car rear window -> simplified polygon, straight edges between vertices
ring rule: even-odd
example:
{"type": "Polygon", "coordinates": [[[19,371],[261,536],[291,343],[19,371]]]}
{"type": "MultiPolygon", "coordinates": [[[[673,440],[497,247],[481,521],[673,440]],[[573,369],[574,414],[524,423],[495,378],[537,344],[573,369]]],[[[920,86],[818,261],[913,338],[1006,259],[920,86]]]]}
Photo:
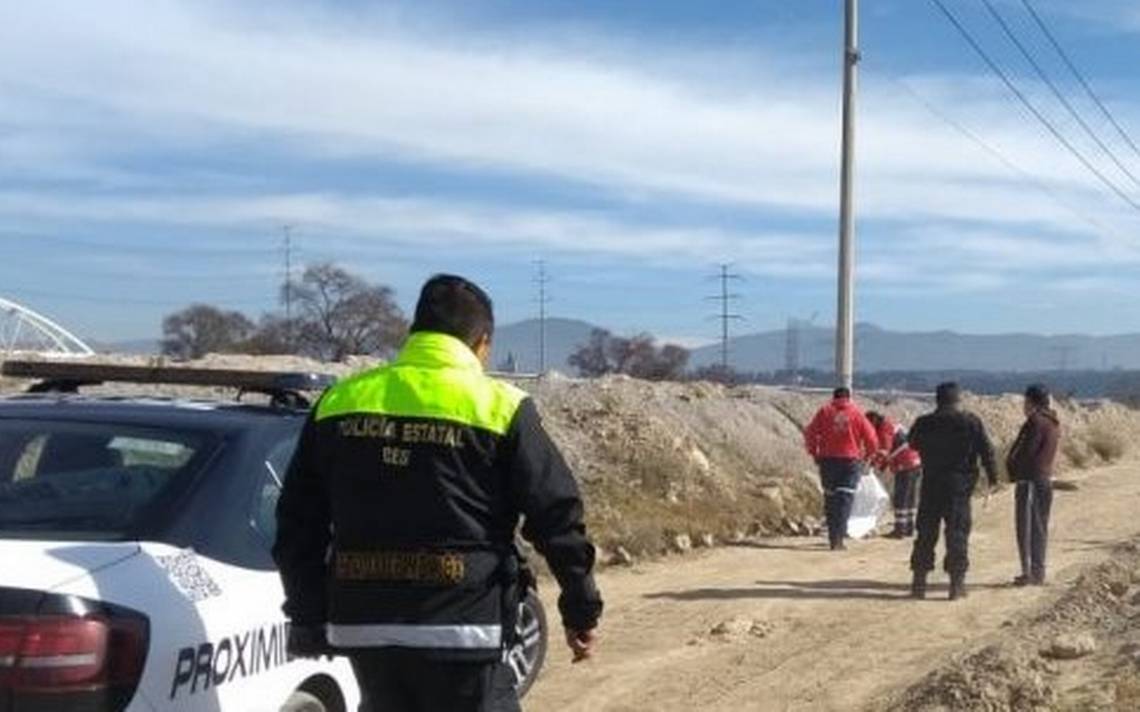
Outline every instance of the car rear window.
{"type": "Polygon", "coordinates": [[[0,537],[26,537],[72,539],[111,539],[125,536],[179,483],[185,481],[209,454],[215,443],[212,436],[195,432],[111,424],[0,419],[0,537]]]}

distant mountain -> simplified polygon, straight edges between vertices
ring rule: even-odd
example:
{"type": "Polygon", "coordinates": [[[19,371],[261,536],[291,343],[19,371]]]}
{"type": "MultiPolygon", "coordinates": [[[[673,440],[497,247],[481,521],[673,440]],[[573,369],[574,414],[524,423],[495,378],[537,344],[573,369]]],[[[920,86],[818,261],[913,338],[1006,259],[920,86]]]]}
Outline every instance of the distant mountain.
{"type": "MultiPolygon", "coordinates": [[[[539,366],[540,321],[534,319],[496,327],[493,347],[492,366],[499,369],[509,356],[513,355],[518,372],[538,372],[539,366]]],[[[584,321],[552,318],[546,320],[546,359],[547,369],[571,373],[575,372],[566,361],[578,346],[587,342],[595,326],[584,321]]]]}
{"type": "MultiPolygon", "coordinates": [[[[1025,372],[1140,369],[1140,334],[1105,336],[1071,335],[1049,336],[1026,334],[970,335],[947,331],[925,332],[888,331],[867,323],[856,327],[856,367],[862,373],[893,371],[946,371],[1025,372]]],[[[730,341],[732,367],[739,371],[746,372],[783,370],[788,347],[788,330],[776,330],[739,336],[730,341]]],[[[538,371],[539,321],[534,319],[496,327],[492,365],[498,368],[512,353],[519,372],[538,371]]],[[[587,341],[595,325],[581,320],[553,318],[547,320],[547,369],[574,372],[566,361],[576,348],[587,341]]],[[[829,371],[834,366],[834,332],[832,328],[804,327],[797,334],[799,368],[829,371]]],[[[138,339],[111,342],[87,341],[96,351],[133,354],[158,354],[161,348],[158,339],[138,339]]],[[[715,344],[693,350],[690,364],[693,368],[720,362],[720,345],[715,344]]]]}
{"type": "MultiPolygon", "coordinates": [[[[894,332],[861,323],[856,330],[856,366],[860,372],[970,370],[999,372],[1024,371],[1140,369],[1140,334],[1105,336],[1070,335],[1048,336],[1027,334],[971,335],[947,331],[927,332],[894,332]]],[[[789,341],[788,330],[778,330],[736,337],[730,343],[732,365],[739,371],[768,371],[784,369],[789,341]]],[[[834,366],[834,331],[829,328],[801,328],[797,336],[799,368],[829,370],[834,366]]],[[[721,357],[718,345],[694,350],[691,363],[695,366],[717,363],[721,357]]]]}

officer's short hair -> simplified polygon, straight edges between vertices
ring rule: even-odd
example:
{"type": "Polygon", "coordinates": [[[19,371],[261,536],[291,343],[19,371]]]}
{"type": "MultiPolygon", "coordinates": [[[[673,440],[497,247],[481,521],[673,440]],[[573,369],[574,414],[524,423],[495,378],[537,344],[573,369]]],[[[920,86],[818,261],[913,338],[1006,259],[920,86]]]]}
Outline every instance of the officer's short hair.
{"type": "Polygon", "coordinates": [[[1048,389],[1044,384],[1036,383],[1028,386],[1025,392],[1025,399],[1032,405],[1039,408],[1046,408],[1050,406],[1051,395],[1048,389]]]}
{"type": "Polygon", "coordinates": [[[455,337],[474,347],[482,337],[491,337],[494,330],[493,303],[486,292],[469,280],[455,275],[439,274],[430,278],[423,286],[416,308],[413,322],[410,328],[410,332],[439,332],[455,337]]]}
{"type": "Polygon", "coordinates": [[[957,405],[961,399],[961,390],[959,384],[951,381],[939,384],[936,388],[936,404],[940,406],[946,406],[957,405]]]}
{"type": "Polygon", "coordinates": [[[851,390],[846,387],[839,387],[833,390],[833,398],[838,399],[847,399],[851,398],[851,390]]]}

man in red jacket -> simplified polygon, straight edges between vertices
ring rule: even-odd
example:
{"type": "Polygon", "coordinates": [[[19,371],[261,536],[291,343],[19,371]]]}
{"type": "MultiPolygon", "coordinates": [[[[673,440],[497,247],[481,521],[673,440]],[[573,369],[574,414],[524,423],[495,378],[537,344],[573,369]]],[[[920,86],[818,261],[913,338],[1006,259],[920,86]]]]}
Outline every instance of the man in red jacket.
{"type": "Polygon", "coordinates": [[[864,414],[851,400],[851,390],[841,386],[834,391],[832,401],[820,409],[804,431],[806,450],[819,466],[825,500],[825,513],[828,526],[830,549],[843,551],[853,499],[861,472],[861,462],[878,452],[878,442],[875,430],[864,414]]]}
{"type": "Polygon", "coordinates": [[[909,445],[906,429],[883,414],[872,411],[866,415],[877,431],[879,447],[876,466],[893,473],[894,478],[892,502],[895,518],[894,529],[887,537],[899,539],[908,538],[914,535],[918,488],[922,472],[920,454],[909,445]]]}

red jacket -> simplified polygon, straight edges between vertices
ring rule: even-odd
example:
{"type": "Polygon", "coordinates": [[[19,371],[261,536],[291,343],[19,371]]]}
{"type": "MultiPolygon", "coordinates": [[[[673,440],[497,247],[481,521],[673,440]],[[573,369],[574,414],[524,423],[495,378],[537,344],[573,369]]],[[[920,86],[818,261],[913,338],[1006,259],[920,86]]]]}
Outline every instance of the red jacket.
{"type": "Polygon", "coordinates": [[[880,451],[886,466],[890,471],[895,473],[912,471],[921,467],[921,458],[918,452],[908,445],[906,429],[884,416],[877,433],[880,451]]]}
{"type": "Polygon", "coordinates": [[[819,411],[804,431],[805,445],[808,452],[814,459],[822,459],[826,458],[860,460],[871,456],[878,451],[878,439],[874,428],[861,410],[848,398],[834,400],[819,411]]]}

